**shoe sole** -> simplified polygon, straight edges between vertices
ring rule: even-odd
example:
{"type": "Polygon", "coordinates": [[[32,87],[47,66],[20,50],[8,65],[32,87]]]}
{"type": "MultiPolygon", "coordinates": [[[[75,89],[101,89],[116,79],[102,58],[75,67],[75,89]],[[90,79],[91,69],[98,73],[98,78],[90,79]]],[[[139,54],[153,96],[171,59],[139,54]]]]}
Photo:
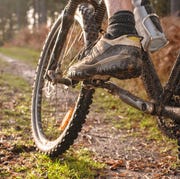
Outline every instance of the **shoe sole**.
{"type": "Polygon", "coordinates": [[[142,62],[140,58],[129,58],[131,57],[130,55],[126,55],[122,57],[122,55],[120,56],[117,55],[103,60],[103,61],[104,62],[100,61],[98,63],[91,65],[84,65],[80,67],[82,68],[77,68],[71,69],[70,74],[69,72],[68,77],[73,79],[80,80],[92,78],[95,79],[100,79],[105,78],[102,76],[106,76],[106,78],[113,77],[117,77],[120,79],[128,79],[140,76],[141,72],[141,66],[142,62]]]}

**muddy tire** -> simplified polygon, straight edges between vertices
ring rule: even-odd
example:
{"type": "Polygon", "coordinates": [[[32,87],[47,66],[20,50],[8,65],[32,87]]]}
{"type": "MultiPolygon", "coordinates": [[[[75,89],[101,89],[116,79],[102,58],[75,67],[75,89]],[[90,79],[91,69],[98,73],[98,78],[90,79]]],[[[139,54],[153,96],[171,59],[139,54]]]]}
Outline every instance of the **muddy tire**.
{"type": "MultiPolygon", "coordinates": [[[[71,146],[81,130],[83,124],[89,111],[89,108],[92,102],[94,90],[86,88],[81,84],[76,85],[76,87],[68,86],[59,83],[53,84],[49,79],[45,77],[51,54],[53,48],[60,28],[62,28],[62,16],[60,16],[54,24],[48,35],[39,60],[34,83],[32,101],[32,117],[31,121],[32,125],[32,131],[34,140],[37,147],[41,152],[53,157],[61,154],[67,150],[71,146]]],[[[60,33],[59,38],[66,39],[61,41],[59,53],[59,58],[61,61],[61,71],[65,74],[73,60],[81,53],[83,48],[86,47],[97,38],[98,34],[95,23],[93,10],[84,5],[78,6],[78,13],[76,14],[73,22],[66,31],[60,33]]]]}
{"type": "MultiPolygon", "coordinates": [[[[174,121],[173,115],[171,118],[159,117],[157,117],[157,123],[160,130],[168,137],[172,139],[179,139],[180,137],[180,125],[179,121],[178,124],[175,119],[174,121]]],[[[180,108],[180,94],[176,94],[175,96],[174,94],[174,100],[173,98],[171,102],[168,103],[172,106],[174,106],[180,108]]],[[[180,88],[180,84],[179,82],[179,86],[180,88]]]]}

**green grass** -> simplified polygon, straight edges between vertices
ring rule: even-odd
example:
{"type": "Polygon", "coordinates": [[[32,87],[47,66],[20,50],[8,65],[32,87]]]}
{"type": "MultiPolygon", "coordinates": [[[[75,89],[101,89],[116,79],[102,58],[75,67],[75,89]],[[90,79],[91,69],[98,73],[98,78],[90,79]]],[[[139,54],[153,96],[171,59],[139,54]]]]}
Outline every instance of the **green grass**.
{"type": "MultiPolygon", "coordinates": [[[[62,156],[53,160],[46,156],[34,150],[34,146],[30,126],[30,114],[31,92],[31,86],[23,79],[19,77],[14,76],[5,72],[3,72],[0,77],[0,104],[1,108],[0,113],[0,138],[3,139],[5,147],[7,148],[1,149],[1,155],[7,157],[6,161],[7,165],[0,164],[0,178],[43,178],[41,179],[48,178],[63,178],[61,179],[75,178],[79,179],[84,178],[94,178],[105,165],[102,163],[98,162],[93,159],[93,154],[80,146],[76,146],[76,149],[73,148],[66,153],[62,156]]],[[[7,63],[3,63],[3,65],[7,65],[7,63]]],[[[1,158],[3,161],[3,157],[1,158]]]]}
{"type": "Polygon", "coordinates": [[[105,116],[105,120],[109,121],[110,120],[112,121],[117,128],[129,129],[132,128],[135,123],[140,122],[142,119],[144,115],[143,113],[129,106],[123,102],[118,98],[112,95],[101,89],[98,89],[96,92],[94,99],[97,99],[95,100],[94,100],[96,107],[97,105],[96,112],[99,112],[104,111],[106,115],[105,116]]]}
{"type": "Polygon", "coordinates": [[[103,169],[104,165],[94,161],[91,157],[92,157],[91,153],[87,150],[86,149],[82,149],[78,151],[73,150],[69,150],[66,154],[65,153],[61,159],[56,159],[52,161],[51,159],[44,155],[36,155],[36,156],[38,160],[36,167],[37,166],[32,172],[27,173],[27,178],[36,178],[34,177],[43,178],[60,178],[64,179],[71,178],[75,178],[79,179],[84,178],[95,178],[93,177],[97,175],[97,170],[103,169]]]}
{"type": "Polygon", "coordinates": [[[10,89],[13,89],[25,92],[31,88],[29,84],[27,84],[29,83],[23,80],[19,77],[15,76],[11,76],[13,75],[8,73],[3,73],[2,75],[1,73],[0,79],[0,83],[1,83],[6,86],[9,86],[10,89]],[[12,83],[9,83],[10,82],[12,83]]]}
{"type": "Polygon", "coordinates": [[[85,149],[82,149],[77,151],[73,150],[70,150],[60,158],[57,158],[53,160],[48,157],[48,156],[36,153],[22,153],[20,157],[20,158],[24,159],[24,161],[18,162],[12,166],[8,166],[11,167],[11,173],[7,171],[3,171],[3,176],[15,178],[21,178],[25,177],[27,179],[37,178],[40,179],[48,178],[57,179],[61,178],[62,179],[88,179],[93,178],[103,169],[105,165],[98,162],[96,162],[92,159],[92,155],[89,151],[85,149]]]}
{"type": "MultiPolygon", "coordinates": [[[[70,150],[62,156],[53,160],[48,157],[48,156],[36,153],[35,154],[29,153],[22,153],[20,157],[25,159],[23,166],[22,164],[17,162],[14,166],[11,166],[16,176],[17,177],[21,178],[21,177],[25,176],[26,179],[38,178],[39,179],[50,178],[57,179],[61,178],[64,179],[73,179],[71,178],[77,179],[81,179],[81,178],[85,179],[94,178],[98,173],[98,171],[102,170],[104,167],[104,165],[94,161],[92,158],[92,154],[87,150],[86,149],[82,149],[77,151],[73,150],[70,150]]],[[[6,176],[10,176],[7,172],[5,173],[4,171],[4,176],[6,173],[6,176]]]]}
{"type": "MultiPolygon", "coordinates": [[[[72,147],[68,152],[53,161],[48,157],[33,150],[31,152],[26,150],[33,147],[33,142],[30,129],[30,114],[31,92],[31,86],[25,81],[22,78],[14,76],[4,71],[0,76],[0,106],[2,106],[0,112],[0,137],[5,135],[8,139],[12,137],[16,139],[8,141],[8,145],[19,152],[16,157],[19,159],[14,162],[9,162],[7,166],[0,166],[0,175],[3,178],[43,178],[68,178],[86,179],[93,178],[98,174],[102,172],[98,171],[103,169],[105,165],[93,159],[93,154],[80,146],[72,147]]],[[[177,147],[176,142],[165,137],[159,130],[157,126],[155,117],[143,113],[127,105],[117,98],[111,95],[104,90],[100,89],[97,89],[94,98],[94,109],[99,115],[103,114],[104,121],[108,123],[112,123],[115,128],[125,130],[134,131],[127,134],[128,136],[143,137],[150,142],[155,141],[158,146],[159,144],[159,150],[163,153],[167,151],[171,154],[175,156],[177,155],[177,147]]],[[[39,55],[29,49],[11,48],[0,48],[0,52],[12,57],[23,60],[27,62],[35,65],[39,55]],[[34,56],[34,61],[30,59],[34,56]]],[[[9,64],[5,62],[0,61],[1,65],[0,70],[9,64]]],[[[174,168],[179,167],[179,163],[171,163],[174,168]]],[[[128,83],[124,83],[122,87],[126,87],[128,83]]],[[[119,140],[125,140],[124,138],[119,140]]]]}
{"type": "MultiPolygon", "coordinates": [[[[119,141],[127,141],[130,136],[130,138],[132,137],[136,139],[144,137],[145,144],[147,142],[149,146],[154,148],[154,150],[158,150],[158,152],[162,155],[174,156],[176,157],[178,153],[178,150],[177,141],[169,138],[164,135],[157,126],[156,117],[146,114],[142,113],[142,112],[135,109],[122,102],[120,99],[113,96],[107,92],[101,89],[98,89],[95,94],[94,98],[94,102],[95,108],[98,113],[103,115],[105,122],[110,123],[112,123],[114,127],[121,130],[125,130],[127,131],[126,136],[120,138],[119,141]],[[151,143],[154,143],[154,146],[151,145],[151,143]]],[[[172,168],[176,169],[180,166],[180,162],[177,159],[170,161],[172,168]]]]}
{"type": "Polygon", "coordinates": [[[104,90],[100,89],[97,89],[94,97],[94,101],[95,111],[99,113],[103,113],[104,119],[105,121],[110,122],[118,129],[125,130],[131,130],[135,131],[133,133],[129,133],[129,135],[141,137],[143,133],[144,134],[147,140],[154,140],[158,142],[163,140],[167,140],[167,144],[168,143],[168,141],[171,146],[171,142],[174,146],[174,141],[164,136],[159,129],[157,125],[156,118],[156,117],[149,115],[137,110],[121,101],[120,99],[114,96],[113,96],[104,90]]]}
{"type": "Polygon", "coordinates": [[[26,48],[12,47],[0,47],[0,53],[2,53],[12,58],[14,58],[20,60],[21,60],[34,67],[36,66],[39,58],[40,52],[30,49],[26,48]]]}

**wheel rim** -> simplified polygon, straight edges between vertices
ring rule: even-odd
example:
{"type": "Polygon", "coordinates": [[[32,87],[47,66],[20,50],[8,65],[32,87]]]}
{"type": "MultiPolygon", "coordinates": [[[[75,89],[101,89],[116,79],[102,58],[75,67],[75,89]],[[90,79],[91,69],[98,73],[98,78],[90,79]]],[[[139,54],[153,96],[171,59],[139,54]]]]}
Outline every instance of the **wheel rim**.
{"type": "MultiPolygon", "coordinates": [[[[48,62],[49,57],[53,47],[59,28],[57,28],[54,36],[52,36],[46,48],[46,52],[42,56],[42,65],[37,74],[37,79],[38,81],[34,92],[35,96],[33,111],[36,125],[36,135],[38,135],[40,141],[45,144],[48,142],[52,142],[61,136],[69,123],[69,122],[73,115],[74,109],[78,100],[78,97],[80,93],[80,85],[75,88],[69,87],[62,84],[54,84],[46,79],[44,79],[44,76],[48,62]]],[[[65,75],[70,65],[75,62],[84,45],[83,32],[79,22],[75,20],[68,33],[65,44],[62,49],[60,55],[59,59],[61,60],[61,69],[64,75],[65,75]]],[[[60,22],[59,25],[60,28],[60,22]]]]}

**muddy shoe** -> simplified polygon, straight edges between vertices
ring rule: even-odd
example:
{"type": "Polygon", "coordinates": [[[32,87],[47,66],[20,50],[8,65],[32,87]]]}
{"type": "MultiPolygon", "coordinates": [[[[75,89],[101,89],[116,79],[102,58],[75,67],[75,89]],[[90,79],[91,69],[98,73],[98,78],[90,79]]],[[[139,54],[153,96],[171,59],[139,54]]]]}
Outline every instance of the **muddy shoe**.
{"type": "Polygon", "coordinates": [[[68,72],[68,77],[72,79],[81,80],[92,78],[98,79],[102,79],[105,77],[103,76],[110,77],[116,77],[122,79],[127,79],[139,76],[141,72],[141,49],[140,38],[136,36],[129,36],[125,35],[118,38],[112,40],[102,37],[99,41],[92,49],[89,55],[84,58],[81,62],[79,62],[70,68],[68,72]]]}

